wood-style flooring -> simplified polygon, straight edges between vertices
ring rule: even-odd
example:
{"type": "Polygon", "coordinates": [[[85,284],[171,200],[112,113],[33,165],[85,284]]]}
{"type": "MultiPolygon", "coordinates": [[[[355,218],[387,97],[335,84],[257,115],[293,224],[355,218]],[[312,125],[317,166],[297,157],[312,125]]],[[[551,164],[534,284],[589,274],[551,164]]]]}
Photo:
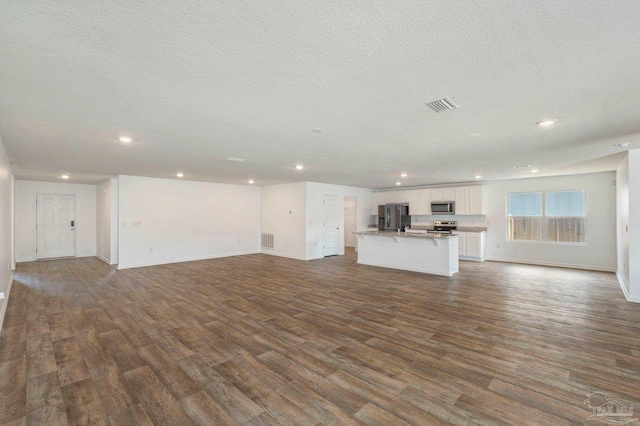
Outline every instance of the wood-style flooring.
{"type": "Polygon", "coordinates": [[[589,393],[600,391],[623,404],[640,408],[640,305],[626,302],[613,274],[491,262],[461,262],[460,272],[451,278],[358,265],[352,250],[347,255],[306,262],[264,255],[252,255],[118,271],[94,258],[23,263],[17,268],[0,341],[0,424],[225,425],[412,425],[451,424],[524,425],[596,424],[586,419],[593,411],[584,403],[589,393]]]}

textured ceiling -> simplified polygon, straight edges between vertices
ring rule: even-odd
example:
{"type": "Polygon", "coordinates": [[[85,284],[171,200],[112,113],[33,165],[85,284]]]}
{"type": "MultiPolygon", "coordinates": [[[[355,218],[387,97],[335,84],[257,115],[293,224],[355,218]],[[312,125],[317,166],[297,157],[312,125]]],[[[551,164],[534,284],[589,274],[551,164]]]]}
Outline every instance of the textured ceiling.
{"type": "Polygon", "coordinates": [[[640,41],[638,1],[395,1],[320,2],[307,0],[253,1],[67,1],[5,0],[0,4],[0,133],[18,178],[51,179],[67,171],[75,182],[93,182],[105,176],[122,174],[170,178],[181,170],[187,179],[245,184],[250,177],[259,185],[304,180],[377,188],[394,186],[401,172],[409,173],[405,186],[470,181],[478,173],[485,179],[532,177],[530,171],[512,167],[531,165],[540,170],[538,176],[611,170],[619,163],[622,150],[611,144],[630,141],[630,148],[640,148],[640,41]],[[447,96],[460,108],[438,114],[423,103],[447,96]],[[550,129],[535,127],[535,121],[550,117],[560,120],[550,129]],[[116,140],[123,133],[136,139],[126,147],[116,140]],[[225,161],[226,157],[247,158],[243,163],[225,161]],[[306,165],[305,171],[295,171],[297,162],[306,165]]]}

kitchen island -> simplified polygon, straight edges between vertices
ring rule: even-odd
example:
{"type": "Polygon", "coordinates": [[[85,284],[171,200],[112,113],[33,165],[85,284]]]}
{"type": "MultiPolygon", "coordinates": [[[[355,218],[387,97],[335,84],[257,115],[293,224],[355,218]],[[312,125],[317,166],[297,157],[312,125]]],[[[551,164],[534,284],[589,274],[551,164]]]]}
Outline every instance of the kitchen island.
{"type": "Polygon", "coordinates": [[[458,271],[458,239],[457,235],[411,234],[401,233],[390,231],[371,231],[367,232],[358,232],[358,256],[357,263],[368,265],[384,267],[445,276],[451,276],[458,271]]]}

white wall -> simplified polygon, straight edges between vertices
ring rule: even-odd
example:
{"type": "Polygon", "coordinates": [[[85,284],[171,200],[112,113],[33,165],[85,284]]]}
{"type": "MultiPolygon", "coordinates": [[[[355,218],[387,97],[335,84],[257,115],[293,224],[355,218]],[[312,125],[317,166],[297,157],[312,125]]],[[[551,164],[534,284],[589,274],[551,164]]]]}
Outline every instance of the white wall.
{"type": "Polygon", "coordinates": [[[36,194],[45,194],[75,195],[76,209],[75,213],[76,223],[76,257],[96,256],[96,185],[91,185],[64,183],[15,180],[15,252],[16,262],[32,261],[36,259],[36,194]]]}
{"type": "Polygon", "coordinates": [[[0,332],[7,305],[12,277],[11,267],[12,257],[12,248],[11,244],[12,226],[11,222],[12,212],[12,206],[11,202],[12,196],[12,177],[10,165],[5,150],[2,140],[0,138],[0,293],[2,293],[2,298],[0,298],[0,332]]]}
{"type": "Polygon", "coordinates": [[[100,182],[97,186],[97,248],[96,246],[97,257],[109,264],[117,264],[117,260],[118,212],[118,179],[112,178],[100,182]]]}
{"type": "Polygon", "coordinates": [[[593,269],[615,271],[616,265],[616,199],[615,172],[600,173],[491,182],[487,185],[486,198],[487,215],[486,222],[488,228],[487,237],[487,259],[593,269]],[[586,189],[587,215],[587,241],[585,245],[507,241],[507,221],[506,202],[507,192],[518,192],[558,190],[577,190],[586,189]]]}
{"type": "Polygon", "coordinates": [[[617,267],[616,272],[626,297],[629,298],[629,235],[628,231],[629,219],[629,156],[627,154],[617,169],[616,173],[617,213],[617,267]]]}
{"type": "Polygon", "coordinates": [[[274,234],[274,249],[262,249],[263,253],[271,254],[303,260],[306,259],[306,182],[298,182],[294,183],[267,186],[261,187],[261,204],[260,209],[261,233],[274,234]]]}
{"type": "Polygon", "coordinates": [[[162,179],[127,176],[120,176],[118,180],[119,238],[118,269],[254,253],[259,252],[260,234],[260,189],[252,186],[219,184],[171,179],[162,179]]]}
{"type": "MultiPolygon", "coordinates": [[[[372,192],[370,189],[336,185],[318,183],[312,182],[306,182],[306,260],[322,258],[322,217],[323,195],[339,195],[339,205],[338,209],[340,216],[340,222],[344,223],[344,197],[351,197],[357,199],[357,227],[358,231],[366,231],[369,218],[369,214],[372,209],[372,192]]],[[[339,243],[340,241],[339,254],[344,255],[344,226],[340,226],[339,243]]]]}

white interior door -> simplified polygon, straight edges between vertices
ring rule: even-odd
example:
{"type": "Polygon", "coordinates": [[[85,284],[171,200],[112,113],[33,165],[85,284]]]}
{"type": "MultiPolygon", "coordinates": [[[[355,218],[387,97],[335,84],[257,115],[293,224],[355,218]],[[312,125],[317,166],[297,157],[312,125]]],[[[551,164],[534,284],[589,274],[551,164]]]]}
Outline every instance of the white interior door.
{"type": "Polygon", "coordinates": [[[71,195],[50,195],[38,194],[37,199],[36,211],[37,209],[36,237],[37,243],[36,258],[40,259],[75,256],[75,196],[71,195]]]}
{"type": "Polygon", "coordinates": [[[344,238],[346,247],[355,247],[356,243],[356,237],[355,232],[357,231],[356,216],[356,198],[344,198],[344,238]]]}
{"type": "Polygon", "coordinates": [[[338,195],[323,195],[323,231],[322,236],[323,252],[323,256],[339,255],[339,229],[340,225],[339,220],[339,214],[338,195]]]}

